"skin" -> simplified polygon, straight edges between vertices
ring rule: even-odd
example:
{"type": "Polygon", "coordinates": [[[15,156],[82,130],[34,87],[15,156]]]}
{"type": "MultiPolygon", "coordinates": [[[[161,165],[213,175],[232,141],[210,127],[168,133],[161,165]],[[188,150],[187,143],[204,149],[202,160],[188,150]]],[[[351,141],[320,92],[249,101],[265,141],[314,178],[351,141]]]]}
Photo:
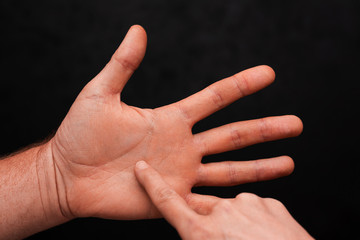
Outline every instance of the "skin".
{"type": "Polygon", "coordinates": [[[191,129],[196,122],[240,98],[263,88],[274,80],[274,71],[265,65],[248,70],[216,83],[202,91],[179,102],[155,109],[142,109],[126,105],[121,99],[121,91],[128,80],[143,58],[146,46],[146,33],[140,26],[133,26],[121,45],[103,71],[85,87],[76,100],[51,142],[53,156],[58,184],[61,188],[60,201],[62,210],[66,216],[77,217],[93,216],[117,219],[130,219],[159,217],[143,189],[138,184],[133,172],[134,164],[140,160],[146,161],[162,174],[167,182],[183,197],[194,202],[191,188],[195,185],[233,185],[249,181],[263,180],[289,174],[293,168],[292,160],[286,157],[261,162],[259,167],[255,162],[246,164],[235,162],[229,163],[225,162],[207,165],[201,164],[201,159],[205,155],[241,148],[255,143],[298,135],[302,129],[301,121],[297,117],[291,116],[276,117],[235,123],[193,135],[191,129]],[[247,176],[242,175],[243,165],[247,165],[247,176]]]}
{"type": "Polygon", "coordinates": [[[302,132],[302,121],[294,116],[284,116],[237,122],[196,134],[192,134],[192,127],[197,122],[240,98],[258,91],[273,82],[275,77],[274,71],[269,66],[260,66],[246,70],[217,82],[201,91],[178,102],[154,109],[142,109],[125,104],[121,99],[121,93],[125,85],[142,60],[145,54],[147,38],[144,29],[139,26],[132,26],[122,43],[103,70],[83,88],[54,136],[46,143],[0,161],[0,200],[13,192],[11,200],[0,202],[1,221],[9,224],[0,224],[0,236],[22,237],[78,217],[96,217],[116,219],[134,219],[153,218],[161,216],[134,175],[134,165],[140,160],[146,161],[163,176],[164,180],[198,212],[207,213],[216,199],[191,193],[192,186],[227,186],[276,178],[290,174],[294,167],[292,159],[286,156],[243,162],[225,162],[206,164],[200,163],[203,156],[242,148],[256,143],[297,136],[302,132]],[[26,209],[20,214],[20,209],[26,209]]]}
{"type": "Polygon", "coordinates": [[[300,240],[313,239],[295,220],[280,201],[270,198],[262,198],[250,193],[242,193],[238,195],[233,199],[219,199],[212,205],[211,210],[207,215],[201,215],[197,213],[187,205],[183,198],[164,181],[160,174],[145,162],[141,161],[136,164],[135,171],[137,178],[149,195],[154,204],[161,213],[177,230],[179,234],[184,240],[200,239],[224,239],[228,240],[233,239],[257,239],[261,240],[268,239],[289,239],[300,240]]]}

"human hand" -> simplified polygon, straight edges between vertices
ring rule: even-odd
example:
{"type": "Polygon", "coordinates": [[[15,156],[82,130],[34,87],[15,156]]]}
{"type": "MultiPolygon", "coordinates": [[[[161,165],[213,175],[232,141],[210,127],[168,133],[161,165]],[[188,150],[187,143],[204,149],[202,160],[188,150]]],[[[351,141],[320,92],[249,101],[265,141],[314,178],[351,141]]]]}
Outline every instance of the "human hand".
{"type": "Polygon", "coordinates": [[[69,218],[90,216],[117,219],[133,219],[159,217],[158,213],[145,192],[138,183],[134,174],[134,164],[140,160],[146,161],[158,171],[171,186],[195,208],[205,210],[210,203],[199,195],[190,193],[194,185],[210,185],[223,186],[270,179],[290,174],[293,169],[293,160],[288,157],[283,157],[245,162],[227,162],[202,164],[201,160],[203,156],[241,148],[257,143],[288,137],[297,136],[302,130],[302,123],[296,116],[273,117],[233,123],[193,135],[191,130],[195,123],[243,96],[251,94],[270,84],[274,79],[274,71],[265,65],[246,70],[216,83],[193,95],[179,102],[154,109],[142,109],[127,105],[121,101],[121,93],[126,83],[144,57],[147,39],[145,31],[139,26],[133,26],[105,68],[91,81],[81,91],[55,135],[48,144],[51,154],[56,177],[57,195],[60,211],[69,218]]]}
{"type": "Polygon", "coordinates": [[[211,211],[206,215],[200,215],[188,206],[184,199],[177,194],[162,178],[156,170],[143,161],[139,161],[136,165],[135,170],[136,176],[138,180],[145,189],[156,207],[167,221],[176,228],[180,236],[184,239],[262,239],[313,239],[306,231],[290,214],[285,207],[280,201],[270,198],[262,198],[250,193],[242,193],[237,195],[235,199],[212,199],[212,204],[211,211]]]}

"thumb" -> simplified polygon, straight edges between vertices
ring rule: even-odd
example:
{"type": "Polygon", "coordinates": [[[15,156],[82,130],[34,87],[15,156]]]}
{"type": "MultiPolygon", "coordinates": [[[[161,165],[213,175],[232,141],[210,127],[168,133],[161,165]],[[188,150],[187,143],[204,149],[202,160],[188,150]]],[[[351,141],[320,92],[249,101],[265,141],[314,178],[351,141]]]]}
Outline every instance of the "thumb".
{"type": "Polygon", "coordinates": [[[121,92],[127,82],[138,67],[143,59],[145,54],[147,42],[147,38],[145,30],[139,25],[133,25],[129,30],[119,47],[113,55],[109,62],[96,78],[100,86],[104,87],[106,92],[116,94],[121,92]]]}

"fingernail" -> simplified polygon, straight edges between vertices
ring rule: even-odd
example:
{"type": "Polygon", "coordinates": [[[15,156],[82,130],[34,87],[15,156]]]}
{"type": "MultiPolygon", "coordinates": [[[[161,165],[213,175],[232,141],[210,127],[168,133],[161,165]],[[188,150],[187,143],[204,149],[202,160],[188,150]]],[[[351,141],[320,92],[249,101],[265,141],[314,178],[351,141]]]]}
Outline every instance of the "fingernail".
{"type": "Polygon", "coordinates": [[[148,166],[148,164],[144,161],[140,161],[136,163],[136,168],[140,170],[146,169],[148,166]]]}

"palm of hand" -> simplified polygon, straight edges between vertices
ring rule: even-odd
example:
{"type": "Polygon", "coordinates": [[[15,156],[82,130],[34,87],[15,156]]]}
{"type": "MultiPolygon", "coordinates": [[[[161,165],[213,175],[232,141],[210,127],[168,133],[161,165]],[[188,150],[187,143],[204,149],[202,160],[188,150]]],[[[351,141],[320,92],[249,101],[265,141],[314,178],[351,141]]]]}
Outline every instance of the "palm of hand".
{"type": "Polygon", "coordinates": [[[89,216],[118,219],[158,218],[159,214],[142,188],[138,183],[134,174],[134,164],[143,159],[160,172],[167,182],[196,208],[202,208],[204,203],[190,189],[195,185],[232,185],[245,182],[269,179],[289,174],[293,167],[291,159],[287,158],[257,161],[256,163],[220,163],[206,166],[200,162],[204,155],[236,149],[259,142],[297,135],[301,132],[301,122],[295,117],[280,117],[266,120],[256,120],[232,124],[199,134],[193,135],[191,129],[194,123],[242,96],[249,94],[262,88],[272,81],[268,68],[250,71],[247,77],[243,76],[226,79],[180,102],[152,110],[132,107],[120,101],[120,94],[126,82],[141,61],[145,51],[146,35],[141,28],[135,27],[129,33],[109,63],[100,74],[85,87],[76,100],[51,142],[53,158],[56,174],[60,206],[65,215],[78,217],[89,216]],[[257,72],[265,72],[261,77],[257,72]]]}
{"type": "Polygon", "coordinates": [[[66,159],[66,162],[57,162],[59,168],[63,167],[68,175],[65,184],[72,185],[67,194],[70,213],[76,216],[96,216],[99,212],[101,217],[115,218],[126,215],[127,218],[156,217],[156,211],[153,210],[146,194],[138,184],[133,172],[133,167],[138,160],[145,160],[158,169],[168,181],[179,193],[188,194],[195,181],[197,168],[200,164],[201,158],[193,143],[193,138],[190,127],[184,122],[180,114],[174,114],[172,107],[167,107],[153,110],[135,108],[119,102],[116,98],[107,99],[99,104],[99,98],[81,100],[79,106],[75,104],[69,113],[66,120],[59,129],[54,139],[54,151],[59,159],[66,159]],[[68,136],[72,136],[71,140],[68,136]]]}

